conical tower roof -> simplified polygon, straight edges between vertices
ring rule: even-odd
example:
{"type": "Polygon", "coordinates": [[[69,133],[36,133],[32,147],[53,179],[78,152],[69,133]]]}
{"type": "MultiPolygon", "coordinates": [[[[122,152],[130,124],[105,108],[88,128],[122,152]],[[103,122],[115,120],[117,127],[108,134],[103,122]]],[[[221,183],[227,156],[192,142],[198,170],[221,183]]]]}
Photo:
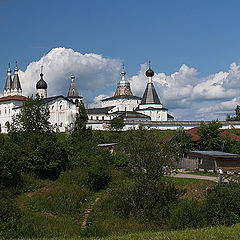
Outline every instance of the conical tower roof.
{"type": "Polygon", "coordinates": [[[160,100],[159,99],[158,95],[154,87],[153,83],[148,83],[145,90],[141,103],[142,104],[161,104],[160,100]]]}
{"type": "Polygon", "coordinates": [[[150,68],[150,64],[149,62],[149,67],[147,71],[146,70],[146,75],[149,79],[145,90],[144,93],[141,103],[141,105],[148,104],[161,104],[161,103],[152,81],[152,77],[154,76],[154,71],[150,68]]]}
{"type": "Polygon", "coordinates": [[[75,81],[75,77],[73,74],[71,77],[71,82],[68,93],[67,97],[70,98],[74,98],[79,97],[79,95],[75,81]]]}
{"type": "Polygon", "coordinates": [[[10,67],[10,63],[9,62],[9,67],[7,73],[8,71],[8,74],[6,79],[5,88],[4,86],[4,91],[11,91],[12,83],[11,71],[10,67]]]}
{"type": "Polygon", "coordinates": [[[126,73],[124,67],[124,65],[123,65],[121,74],[122,76],[121,80],[118,83],[118,85],[116,91],[114,95],[114,97],[119,96],[133,96],[130,86],[130,84],[125,78],[126,73]]]}
{"type": "Polygon", "coordinates": [[[22,91],[22,90],[18,74],[18,70],[17,63],[16,64],[14,77],[12,83],[12,90],[15,90],[15,88],[18,92],[19,90],[22,91]]]}

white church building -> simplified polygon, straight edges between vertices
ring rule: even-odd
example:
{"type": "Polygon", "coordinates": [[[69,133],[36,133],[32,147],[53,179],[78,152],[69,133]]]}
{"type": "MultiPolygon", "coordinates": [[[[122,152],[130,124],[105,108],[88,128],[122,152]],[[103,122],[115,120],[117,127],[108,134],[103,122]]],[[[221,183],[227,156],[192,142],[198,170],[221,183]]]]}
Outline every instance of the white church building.
{"type": "MultiPolygon", "coordinates": [[[[78,110],[78,103],[82,101],[83,97],[79,96],[76,85],[74,75],[71,76],[71,81],[67,97],[61,95],[49,97],[47,95],[47,84],[43,78],[43,74],[41,69],[40,80],[36,83],[36,87],[37,93],[42,98],[41,100],[43,104],[48,104],[50,113],[50,118],[49,120],[54,127],[55,130],[63,132],[71,128],[75,119],[76,114],[78,110]]],[[[20,80],[18,74],[18,68],[16,64],[14,75],[12,78],[11,72],[10,65],[9,65],[7,77],[4,89],[4,96],[0,98],[0,133],[7,133],[8,129],[8,125],[11,123],[13,115],[19,112],[24,103],[28,98],[22,95],[22,90],[20,80]]]]}
{"type": "MultiPolygon", "coordinates": [[[[127,81],[125,77],[126,73],[123,65],[121,74],[122,76],[121,80],[118,83],[114,96],[102,100],[102,108],[96,108],[88,109],[88,119],[89,117],[88,125],[95,129],[103,130],[109,128],[109,124],[106,124],[106,120],[110,120],[116,117],[122,117],[126,121],[130,121],[139,122],[134,126],[130,126],[130,128],[137,127],[140,123],[148,121],[147,122],[149,126],[152,122],[164,122],[175,119],[168,113],[168,109],[163,107],[160,101],[157,93],[153,84],[152,78],[154,75],[154,71],[149,67],[146,72],[146,76],[148,80],[145,91],[142,98],[137,96],[134,96],[131,90],[129,81],[127,81]]],[[[129,126],[125,127],[129,129],[129,126]]]]}

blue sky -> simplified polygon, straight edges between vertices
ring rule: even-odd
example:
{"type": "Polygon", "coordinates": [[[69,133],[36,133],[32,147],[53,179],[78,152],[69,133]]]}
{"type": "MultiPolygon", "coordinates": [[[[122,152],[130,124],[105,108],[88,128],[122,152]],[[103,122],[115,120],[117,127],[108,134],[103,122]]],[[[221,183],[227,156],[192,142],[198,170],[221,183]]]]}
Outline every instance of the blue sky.
{"type": "MultiPolygon", "coordinates": [[[[199,1],[189,0],[151,0],[147,1],[135,0],[90,0],[86,1],[78,0],[38,0],[0,0],[0,84],[4,87],[8,61],[13,64],[17,60],[20,69],[25,72],[30,63],[38,61],[53,49],[60,47],[71,49],[82,54],[91,53],[97,54],[108,60],[119,61],[119,67],[123,61],[126,65],[127,73],[130,80],[139,75],[142,70],[141,65],[151,60],[152,66],[156,73],[163,73],[167,76],[179,71],[183,63],[190,68],[194,68],[199,73],[194,81],[206,82],[209,77],[220,72],[229,72],[229,67],[234,61],[239,65],[240,53],[240,33],[238,25],[240,21],[240,1],[234,0],[203,0],[199,1]]],[[[108,64],[113,68],[112,79],[102,87],[88,89],[83,83],[79,81],[79,87],[84,86],[83,90],[91,101],[100,94],[110,95],[114,91],[119,77],[115,71],[120,69],[114,65],[108,64]]],[[[208,103],[207,97],[198,99],[195,108],[205,108],[209,105],[214,106],[238,97],[239,90],[233,97],[219,95],[216,102],[208,103]]],[[[176,115],[178,111],[170,100],[166,98],[167,108],[172,108],[176,115]]],[[[180,120],[184,118],[183,113],[178,115],[180,120]]],[[[66,94],[66,87],[60,91],[66,94]]],[[[140,89],[135,92],[141,95],[140,89]]],[[[164,97],[168,94],[160,92],[164,97]]],[[[62,76],[58,76],[60,82],[62,76]]],[[[196,86],[196,82],[190,84],[196,86]]],[[[224,110],[229,111],[230,107],[224,110]]],[[[191,114],[188,118],[194,117],[191,114]]]]}

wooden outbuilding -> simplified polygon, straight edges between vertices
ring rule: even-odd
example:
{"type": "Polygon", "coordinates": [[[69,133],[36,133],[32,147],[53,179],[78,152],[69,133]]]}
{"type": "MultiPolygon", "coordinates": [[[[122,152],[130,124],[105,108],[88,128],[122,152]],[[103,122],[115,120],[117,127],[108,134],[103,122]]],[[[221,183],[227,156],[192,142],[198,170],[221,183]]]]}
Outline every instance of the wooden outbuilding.
{"type": "Polygon", "coordinates": [[[239,154],[235,154],[217,151],[191,151],[187,152],[187,157],[182,159],[178,166],[189,170],[194,170],[199,169],[216,171],[220,168],[225,172],[229,171],[233,172],[240,173],[240,156],[239,154]]]}

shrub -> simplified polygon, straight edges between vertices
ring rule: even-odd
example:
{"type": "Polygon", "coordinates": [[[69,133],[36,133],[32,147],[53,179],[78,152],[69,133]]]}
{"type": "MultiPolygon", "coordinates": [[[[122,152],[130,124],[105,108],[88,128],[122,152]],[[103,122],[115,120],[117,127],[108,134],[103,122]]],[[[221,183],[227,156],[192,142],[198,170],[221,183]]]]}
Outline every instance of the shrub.
{"type": "Polygon", "coordinates": [[[179,204],[175,205],[172,206],[172,208],[167,226],[171,229],[181,229],[190,228],[203,227],[205,224],[205,216],[206,210],[205,212],[204,204],[195,199],[189,200],[191,199],[184,199],[186,200],[182,200],[179,204]]]}
{"type": "Polygon", "coordinates": [[[207,220],[211,226],[220,225],[231,225],[236,223],[240,221],[240,185],[238,184],[232,183],[234,184],[222,185],[217,185],[213,190],[207,197],[206,201],[207,213],[207,220]]]}
{"type": "Polygon", "coordinates": [[[112,161],[115,166],[119,168],[127,168],[129,165],[129,158],[127,154],[123,152],[119,151],[118,151],[114,153],[113,153],[112,157],[112,161]]]}
{"type": "Polygon", "coordinates": [[[20,227],[20,223],[19,221],[21,217],[21,213],[12,197],[9,193],[4,192],[0,192],[0,237],[2,237],[8,239],[19,236],[18,235],[18,231],[20,227]]]}
{"type": "Polygon", "coordinates": [[[97,163],[91,167],[90,168],[87,173],[86,179],[85,179],[84,183],[88,186],[90,190],[97,191],[107,186],[111,179],[111,177],[109,171],[99,164],[97,163]]]}
{"type": "Polygon", "coordinates": [[[89,159],[89,166],[87,170],[87,174],[84,183],[88,186],[90,190],[97,191],[107,186],[111,179],[110,171],[109,168],[109,164],[111,161],[111,155],[108,150],[101,149],[97,149],[97,150],[94,155],[92,155],[89,159]]]}
{"type": "Polygon", "coordinates": [[[141,216],[156,222],[159,224],[163,224],[169,214],[170,209],[170,205],[177,202],[179,197],[183,192],[179,190],[173,185],[165,180],[161,180],[157,182],[152,182],[145,180],[139,182],[129,185],[122,186],[115,194],[114,200],[112,200],[116,202],[116,212],[121,215],[125,217],[134,216],[141,216]]]}

